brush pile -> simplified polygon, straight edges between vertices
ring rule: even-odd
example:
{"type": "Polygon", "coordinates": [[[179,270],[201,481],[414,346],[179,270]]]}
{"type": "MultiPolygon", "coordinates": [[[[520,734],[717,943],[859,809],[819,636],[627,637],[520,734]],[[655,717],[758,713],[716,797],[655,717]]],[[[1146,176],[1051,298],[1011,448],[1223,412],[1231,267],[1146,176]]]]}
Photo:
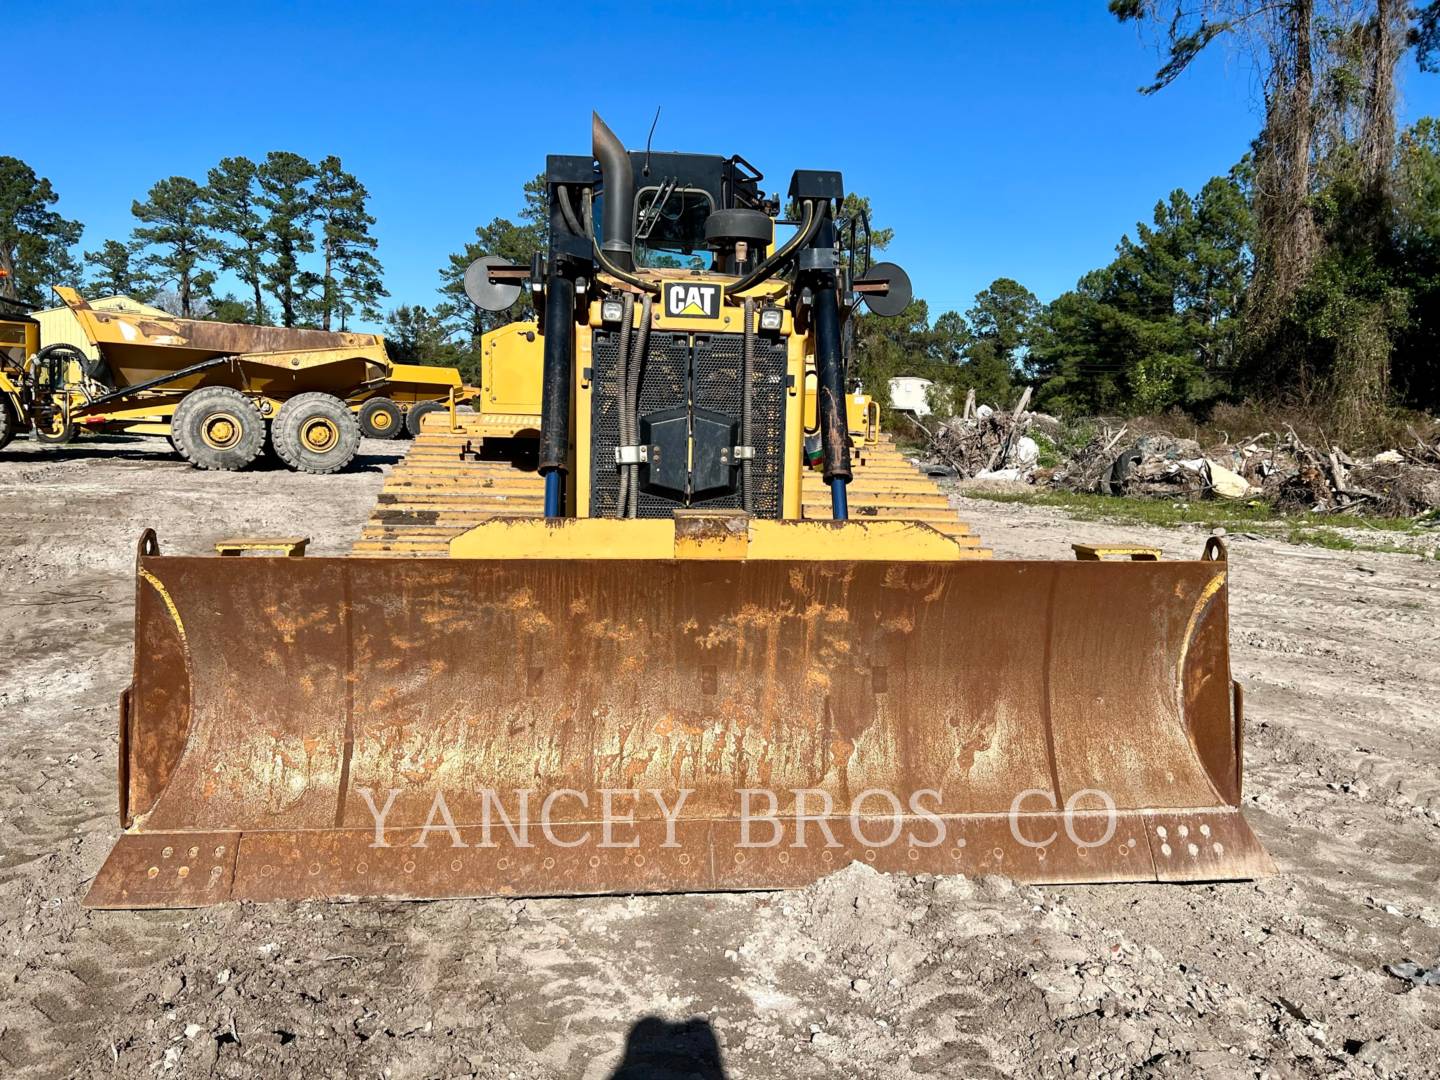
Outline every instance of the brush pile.
{"type": "Polygon", "coordinates": [[[1155,431],[1136,437],[1125,424],[1104,424],[1086,429],[1083,437],[1071,437],[1056,418],[1028,411],[1028,389],[1013,410],[1001,411],[975,404],[974,392],[967,397],[963,414],[924,431],[928,444],[924,457],[960,478],[1022,481],[1076,492],[1183,500],[1214,498],[1263,500],[1281,510],[1388,517],[1429,517],[1440,511],[1440,436],[1422,437],[1413,427],[1405,444],[1372,456],[1351,455],[1337,445],[1309,445],[1291,428],[1206,447],[1193,440],[1155,431]],[[1039,442],[1056,447],[1060,461],[1051,467],[1039,466],[1039,442]]]}
{"type": "MultiPolygon", "coordinates": [[[[921,427],[928,441],[927,453],[929,458],[953,471],[961,479],[1030,480],[1040,457],[1038,443],[1027,433],[1043,416],[1027,411],[1031,393],[1027,387],[1013,411],[998,411],[987,405],[977,405],[974,390],[968,392],[962,414],[940,424],[932,430],[921,427]]],[[[1054,424],[1053,418],[1042,418],[1054,424]]]]}
{"type": "Polygon", "coordinates": [[[1335,444],[1323,449],[1307,445],[1290,429],[1285,434],[1263,437],[1237,449],[1242,471],[1258,480],[1266,496],[1281,509],[1314,511],[1324,513],[1346,512],[1385,517],[1408,517],[1421,515],[1440,508],[1440,440],[1428,443],[1412,430],[1413,443],[1368,457],[1354,458],[1335,444]]]}

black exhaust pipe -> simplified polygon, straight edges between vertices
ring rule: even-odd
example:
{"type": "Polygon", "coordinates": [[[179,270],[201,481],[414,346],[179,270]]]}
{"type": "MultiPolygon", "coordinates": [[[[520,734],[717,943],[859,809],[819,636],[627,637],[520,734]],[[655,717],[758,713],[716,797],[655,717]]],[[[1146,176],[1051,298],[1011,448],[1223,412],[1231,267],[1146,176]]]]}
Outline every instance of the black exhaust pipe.
{"type": "Polygon", "coordinates": [[[601,248],[607,259],[619,269],[628,271],[633,269],[633,243],[635,190],[633,169],[629,154],[618,138],[598,115],[592,112],[592,153],[600,164],[604,188],[602,231],[603,237],[601,248]]]}

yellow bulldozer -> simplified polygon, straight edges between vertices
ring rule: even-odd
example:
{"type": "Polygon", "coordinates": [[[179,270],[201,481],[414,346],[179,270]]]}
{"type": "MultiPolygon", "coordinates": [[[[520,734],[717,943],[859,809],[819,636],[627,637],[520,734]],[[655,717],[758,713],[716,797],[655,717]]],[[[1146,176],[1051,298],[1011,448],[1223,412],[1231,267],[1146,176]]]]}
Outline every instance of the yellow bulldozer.
{"type": "Polygon", "coordinates": [[[354,458],[361,437],[394,438],[406,430],[417,432],[424,415],[468,394],[456,369],[393,363],[379,335],[248,325],[176,318],[152,313],[95,309],[71,287],[54,288],[83,335],[82,345],[61,341],[42,342],[41,323],[25,314],[0,314],[0,448],[25,429],[43,443],[68,444],[80,431],[166,435],[180,455],[203,469],[234,470],[249,465],[269,443],[278,458],[297,472],[327,473],[341,470],[354,458]]]}
{"type": "Polygon", "coordinates": [[[850,262],[839,172],[796,170],[784,205],[742,156],[632,152],[595,116],[591,154],[548,157],[549,248],[528,267],[484,258],[471,267],[466,290],[478,307],[502,311],[528,286],[539,317],[487,335],[476,412],[431,415],[351,555],[335,557],[165,555],[147,530],[137,555],[135,674],[120,706],[120,837],[86,899],[92,907],[196,906],[232,899],[462,897],[775,888],[801,885],[857,859],[885,872],[999,874],[1034,882],[1189,881],[1261,876],[1272,864],[1240,813],[1242,698],[1229,673],[1226,548],[1213,539],[1198,560],[1161,561],[1155,551],[1077,546],[1076,561],[996,560],[883,434],[850,416],[845,329],[860,303],[892,315],[910,300],[902,270],[850,262]]]}

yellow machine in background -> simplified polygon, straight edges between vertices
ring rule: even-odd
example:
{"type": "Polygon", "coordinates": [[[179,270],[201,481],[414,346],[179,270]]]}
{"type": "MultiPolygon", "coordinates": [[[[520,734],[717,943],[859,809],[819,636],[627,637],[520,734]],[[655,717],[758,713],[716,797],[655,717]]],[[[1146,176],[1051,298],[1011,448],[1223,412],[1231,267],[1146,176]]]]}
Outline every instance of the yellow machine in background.
{"type": "MultiPolygon", "coordinates": [[[[862,450],[877,443],[880,438],[880,407],[878,402],[857,386],[849,391],[846,410],[850,437],[853,448],[862,450]]],[[[813,367],[807,372],[804,411],[805,433],[815,435],[819,434],[818,403],[817,395],[818,379],[813,367]]]]}
{"type": "Polygon", "coordinates": [[[136,666],[120,717],[121,836],[86,897],[98,907],[189,906],[239,899],[547,895],[801,886],[856,859],[884,871],[1006,875],[1027,881],[1202,881],[1266,874],[1272,865],[1241,814],[1241,698],[1229,674],[1225,546],[1213,539],[1199,560],[1159,561],[1155,551],[1078,549],[1079,561],[996,560],[956,517],[945,497],[865,424],[856,449],[843,332],[859,298],[883,316],[905,308],[910,288],[898,266],[845,266],[838,241],[841,174],[797,169],[788,190],[794,234],[777,244],[781,202],[741,156],[628,152],[596,116],[591,154],[548,157],[549,249],[533,267],[480,259],[466,276],[466,292],[481,309],[505,310],[527,280],[541,317],[486,336],[477,414],[430,418],[348,558],[164,555],[148,530],[137,553],[136,666]],[[819,468],[807,462],[807,374],[814,372],[819,468]]]}
{"type": "Polygon", "coordinates": [[[79,431],[167,435],[180,453],[197,466],[213,469],[242,469],[259,455],[268,438],[277,455],[293,469],[324,474],[344,467],[354,456],[362,433],[393,438],[404,426],[417,431],[422,415],[465,393],[456,370],[392,363],[379,336],[188,320],[142,313],[94,311],[73,289],[58,287],[54,291],[69,308],[96,354],[92,357],[70,344],[40,342],[36,320],[17,316],[0,319],[0,331],[9,341],[0,377],[4,398],[0,446],[26,428],[43,442],[66,443],[79,431]]]}

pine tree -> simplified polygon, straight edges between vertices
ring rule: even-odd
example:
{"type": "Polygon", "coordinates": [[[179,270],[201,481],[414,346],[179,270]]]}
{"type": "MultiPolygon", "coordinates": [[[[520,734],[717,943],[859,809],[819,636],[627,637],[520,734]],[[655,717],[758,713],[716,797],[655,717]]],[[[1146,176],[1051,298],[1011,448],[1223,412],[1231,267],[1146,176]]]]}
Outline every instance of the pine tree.
{"type": "Polygon", "coordinates": [[[134,241],[148,249],[144,263],[146,269],[158,283],[173,286],[180,315],[193,318],[208,299],[217,274],[204,267],[219,258],[220,246],[208,229],[204,190],[188,177],[174,176],[156,182],[148,192],[146,202],[132,202],[132,214],[143,223],[134,230],[134,241]]]}
{"type": "Polygon", "coordinates": [[[79,222],[66,219],[50,209],[59,199],[48,179],[37,177],[33,170],[20,159],[0,154],[0,298],[23,301],[32,304],[44,304],[49,284],[76,284],[80,273],[69,249],[79,241],[82,228],[79,222]]]}
{"type": "Polygon", "coordinates": [[[87,251],[82,254],[89,271],[85,284],[91,294],[97,296],[122,295],[146,302],[154,295],[156,283],[145,267],[139,244],[106,239],[98,251],[87,251]]]}
{"type": "Polygon", "coordinates": [[[316,167],[302,156],[288,151],[272,151],[257,169],[258,207],[266,213],[264,226],[265,246],[271,258],[262,266],[266,285],[279,304],[281,324],[286,327],[294,327],[303,313],[306,293],[316,282],[316,276],[303,271],[299,257],[314,251],[314,240],[311,230],[316,211],[315,186],[316,167]]]}
{"type": "Polygon", "coordinates": [[[251,304],[238,298],[232,292],[210,302],[201,317],[210,321],[234,323],[257,323],[251,304]]]}
{"type": "Polygon", "coordinates": [[[371,320],[380,319],[379,300],[389,295],[381,281],[383,271],[375,252],[377,241],[369,232],[376,220],[367,210],[368,191],[355,176],[344,171],[340,159],[332,154],[319,162],[315,188],[316,216],[320,226],[320,243],[324,266],[317,297],[313,303],[323,329],[330,330],[337,315],[341,330],[346,328],[349,316],[357,314],[371,320]]]}
{"type": "Polygon", "coordinates": [[[265,282],[264,259],[266,248],[266,229],[257,194],[257,165],[244,156],[225,157],[208,173],[206,195],[209,225],[223,238],[220,259],[222,267],[233,272],[252,294],[254,322],[264,324],[268,318],[262,290],[265,282]]]}
{"type": "Polygon", "coordinates": [[[1026,358],[1032,326],[1042,307],[1036,297],[1021,284],[1010,278],[998,278],[976,296],[974,305],[965,313],[972,334],[964,349],[960,380],[976,390],[978,401],[1000,408],[1009,404],[1018,370],[1026,358]]]}
{"type": "Polygon", "coordinates": [[[1137,223],[1133,238],[1123,236],[1110,265],[1084,275],[1075,289],[1055,299],[1033,326],[1025,364],[1040,386],[1041,405],[1069,412],[1162,411],[1175,406],[1199,408],[1233,390],[1240,339],[1240,314],[1251,269],[1252,216],[1239,183],[1232,177],[1215,177],[1194,198],[1179,189],[1156,205],[1151,224],[1137,223]]]}

